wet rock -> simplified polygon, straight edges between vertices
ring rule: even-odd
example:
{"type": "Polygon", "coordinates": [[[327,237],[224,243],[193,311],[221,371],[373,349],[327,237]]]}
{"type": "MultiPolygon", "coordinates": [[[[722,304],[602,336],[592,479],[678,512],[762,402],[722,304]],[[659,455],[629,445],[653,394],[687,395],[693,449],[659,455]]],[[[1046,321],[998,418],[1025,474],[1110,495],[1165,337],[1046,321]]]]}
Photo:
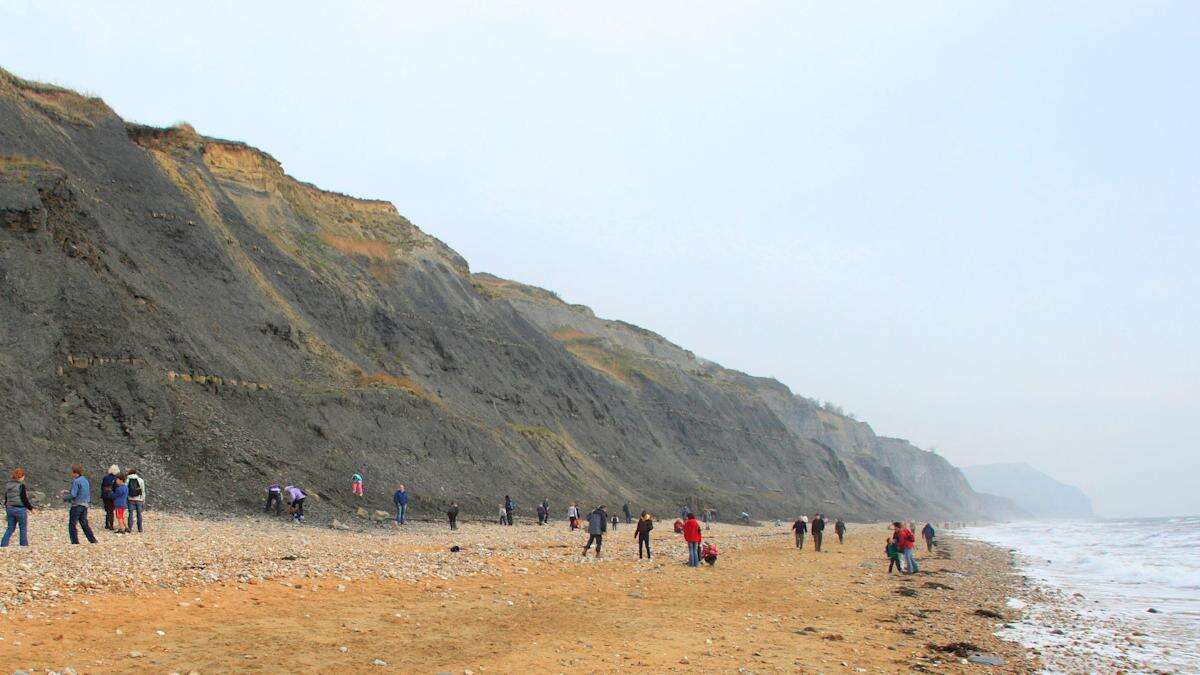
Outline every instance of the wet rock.
{"type": "Polygon", "coordinates": [[[993,666],[1001,666],[1005,664],[1005,660],[1001,656],[985,653],[974,653],[966,657],[969,663],[993,666]]]}

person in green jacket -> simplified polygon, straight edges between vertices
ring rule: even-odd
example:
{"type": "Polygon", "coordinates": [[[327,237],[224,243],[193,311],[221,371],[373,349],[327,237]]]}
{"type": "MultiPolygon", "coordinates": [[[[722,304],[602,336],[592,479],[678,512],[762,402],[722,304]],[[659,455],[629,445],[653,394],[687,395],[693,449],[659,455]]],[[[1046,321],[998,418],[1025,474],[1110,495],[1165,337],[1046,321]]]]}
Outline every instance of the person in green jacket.
{"type": "Polygon", "coordinates": [[[893,536],[886,539],[885,553],[889,561],[889,565],[888,574],[892,573],[894,567],[898,572],[901,571],[899,556],[899,550],[893,536]]]}

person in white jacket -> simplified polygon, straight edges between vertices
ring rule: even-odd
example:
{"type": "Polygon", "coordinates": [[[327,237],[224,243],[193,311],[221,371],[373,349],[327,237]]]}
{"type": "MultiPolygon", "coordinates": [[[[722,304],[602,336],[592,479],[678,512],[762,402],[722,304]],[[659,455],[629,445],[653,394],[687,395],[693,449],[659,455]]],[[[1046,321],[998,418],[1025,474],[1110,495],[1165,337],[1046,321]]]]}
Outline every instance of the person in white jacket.
{"type": "Polygon", "coordinates": [[[145,480],[139,475],[136,468],[130,468],[127,473],[126,484],[128,491],[128,500],[129,514],[127,521],[126,533],[131,533],[135,518],[138,533],[143,532],[142,518],[147,492],[145,480]]]}

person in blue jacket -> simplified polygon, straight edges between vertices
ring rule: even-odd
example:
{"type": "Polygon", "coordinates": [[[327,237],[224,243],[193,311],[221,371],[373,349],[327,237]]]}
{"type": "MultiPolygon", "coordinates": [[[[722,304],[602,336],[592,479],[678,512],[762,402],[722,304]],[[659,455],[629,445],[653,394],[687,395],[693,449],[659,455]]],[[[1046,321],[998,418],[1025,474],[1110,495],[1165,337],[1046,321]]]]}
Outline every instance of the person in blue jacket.
{"type": "Polygon", "coordinates": [[[409,496],[404,485],[402,483],[394,494],[393,499],[396,509],[396,524],[403,525],[406,521],[406,508],[409,500],[409,496]]]}
{"type": "Polygon", "coordinates": [[[63,500],[70,504],[69,519],[69,536],[71,544],[78,544],[77,525],[82,528],[85,536],[90,543],[95,544],[97,540],[94,535],[87,520],[87,510],[90,503],[90,482],[84,474],[82,464],[73,464],[71,470],[72,483],[69,491],[64,490],[61,494],[63,500]]]}
{"type": "Polygon", "coordinates": [[[115,532],[119,535],[127,532],[127,524],[126,515],[128,507],[128,487],[125,474],[119,474],[116,478],[116,482],[113,491],[113,499],[115,519],[115,532]]]}

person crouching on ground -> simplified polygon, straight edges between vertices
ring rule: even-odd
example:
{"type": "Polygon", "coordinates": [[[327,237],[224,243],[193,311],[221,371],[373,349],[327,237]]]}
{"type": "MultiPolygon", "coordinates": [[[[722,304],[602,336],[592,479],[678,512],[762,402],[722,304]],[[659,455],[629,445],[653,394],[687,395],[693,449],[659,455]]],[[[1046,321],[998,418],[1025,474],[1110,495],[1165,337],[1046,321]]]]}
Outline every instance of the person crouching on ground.
{"type": "Polygon", "coordinates": [[[645,550],[645,559],[651,559],[650,538],[650,532],[653,528],[653,520],[649,512],[643,511],[640,516],[635,529],[635,537],[638,542],[639,559],[643,558],[643,549],[645,550]]]}
{"type": "Polygon", "coordinates": [[[594,541],[596,548],[595,558],[601,557],[602,538],[607,529],[608,516],[604,505],[600,505],[587,517],[589,538],[582,554],[584,558],[594,541]]]}
{"type": "Polygon", "coordinates": [[[8,547],[13,533],[19,528],[19,546],[28,547],[28,517],[33,511],[33,507],[28,498],[25,482],[25,469],[18,467],[12,471],[5,489],[5,508],[7,525],[3,537],[0,541],[0,547],[8,547]]]}
{"type": "Polygon", "coordinates": [[[700,522],[696,518],[694,514],[689,513],[687,519],[683,525],[683,532],[684,538],[687,543],[689,553],[688,566],[693,567],[698,567],[700,558],[700,544],[702,540],[702,535],[700,522]]]}
{"type": "Polygon", "coordinates": [[[719,552],[716,545],[710,541],[705,541],[701,550],[701,557],[710,567],[715,565],[719,552]]]}
{"type": "Polygon", "coordinates": [[[125,474],[119,474],[116,478],[116,483],[113,490],[113,498],[115,532],[119,534],[127,532],[126,512],[128,507],[128,488],[125,474]]]}
{"type": "Polygon", "coordinates": [[[300,489],[294,486],[286,486],[285,491],[289,498],[293,521],[299,523],[304,522],[304,503],[306,496],[300,489]]]}
{"type": "Polygon", "coordinates": [[[267,499],[264,508],[265,513],[270,512],[273,504],[276,516],[281,514],[283,500],[282,499],[282,488],[280,483],[276,482],[269,485],[267,489],[267,499]]]}

